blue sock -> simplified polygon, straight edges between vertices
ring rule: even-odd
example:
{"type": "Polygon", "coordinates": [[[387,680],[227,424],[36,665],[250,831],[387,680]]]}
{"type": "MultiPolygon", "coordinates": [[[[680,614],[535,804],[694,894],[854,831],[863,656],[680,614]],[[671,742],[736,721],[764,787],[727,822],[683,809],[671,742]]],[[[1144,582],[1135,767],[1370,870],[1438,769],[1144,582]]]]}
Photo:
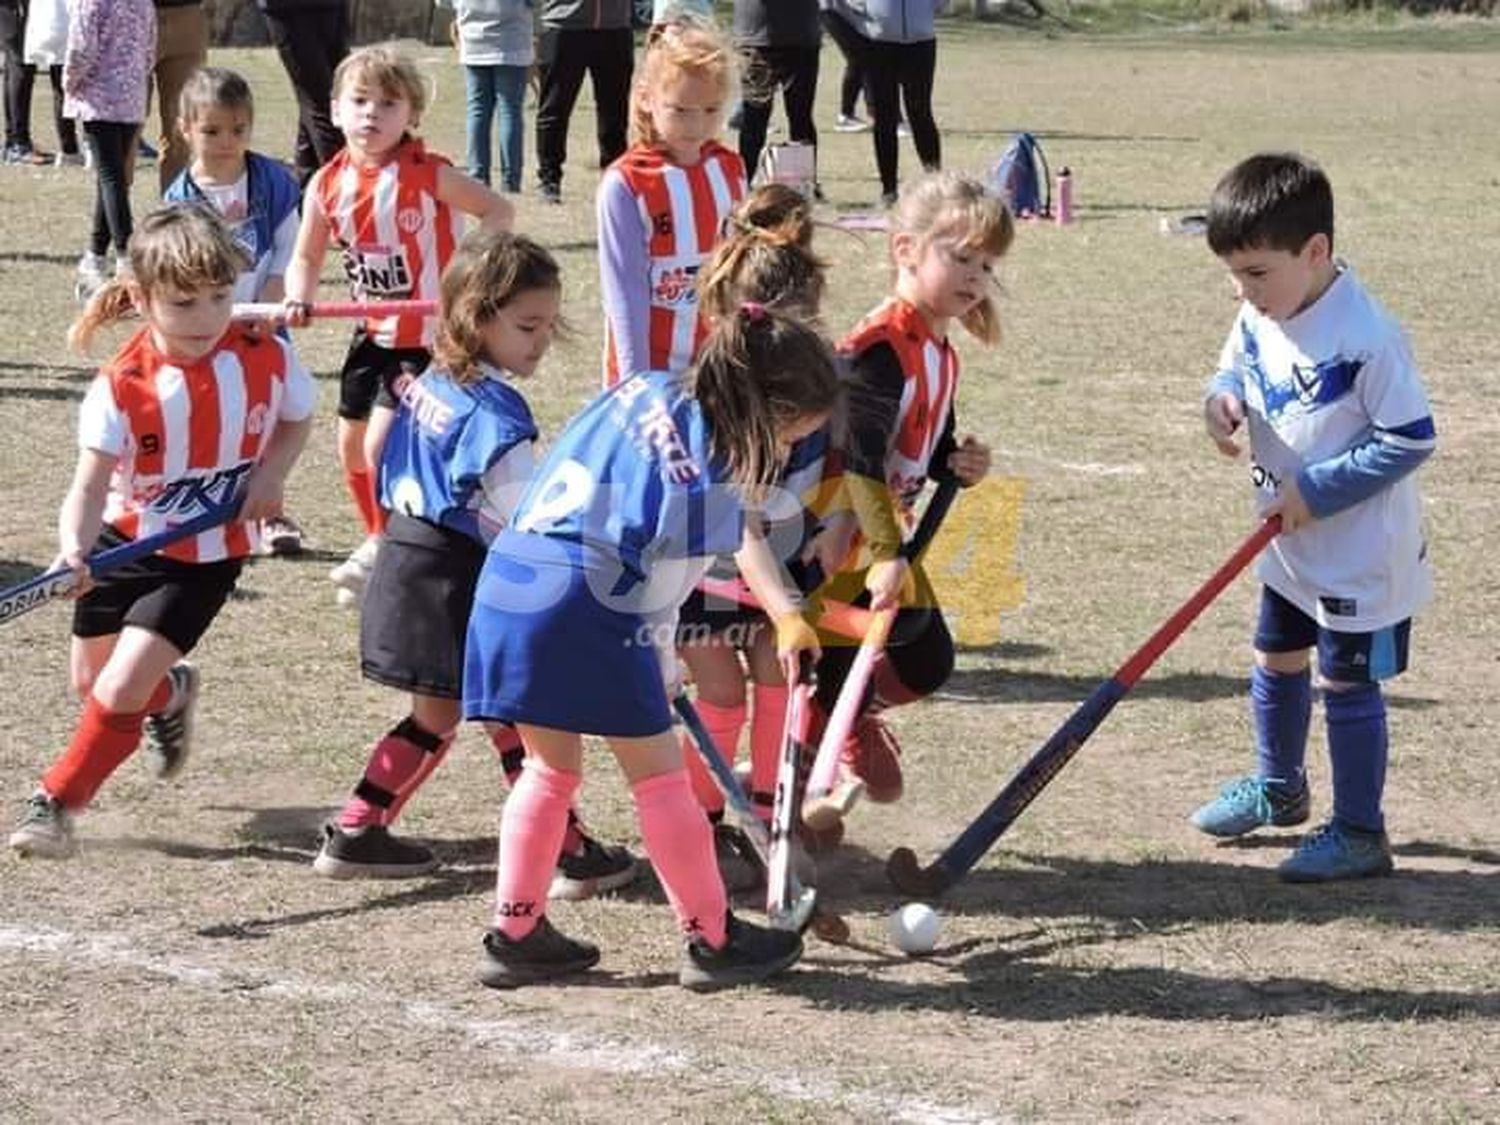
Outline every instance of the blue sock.
{"type": "Polygon", "coordinates": [[[1388,754],[1386,710],[1380,687],[1377,683],[1360,685],[1344,691],[1328,691],[1324,693],[1328,742],[1333,774],[1334,819],[1345,826],[1370,832],[1381,832],[1384,828],[1381,804],[1388,754]]]}
{"type": "Polygon", "coordinates": [[[1311,673],[1305,669],[1300,673],[1282,674],[1256,666],[1252,669],[1250,697],[1257,745],[1257,774],[1260,778],[1277,783],[1275,788],[1289,795],[1300,793],[1305,784],[1304,769],[1306,747],[1311,710],[1311,673]]]}

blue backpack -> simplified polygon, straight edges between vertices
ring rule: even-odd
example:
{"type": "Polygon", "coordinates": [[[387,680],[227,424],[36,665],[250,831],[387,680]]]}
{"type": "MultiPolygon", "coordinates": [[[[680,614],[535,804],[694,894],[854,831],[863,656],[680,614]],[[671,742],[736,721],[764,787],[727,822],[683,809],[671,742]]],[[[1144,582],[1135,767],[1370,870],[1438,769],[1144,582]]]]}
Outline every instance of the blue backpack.
{"type": "Polygon", "coordinates": [[[1006,203],[1015,217],[1043,217],[1051,215],[1051,179],[1048,165],[1037,138],[1029,132],[1020,132],[1014,137],[991,169],[985,180],[987,189],[1006,203]]]}

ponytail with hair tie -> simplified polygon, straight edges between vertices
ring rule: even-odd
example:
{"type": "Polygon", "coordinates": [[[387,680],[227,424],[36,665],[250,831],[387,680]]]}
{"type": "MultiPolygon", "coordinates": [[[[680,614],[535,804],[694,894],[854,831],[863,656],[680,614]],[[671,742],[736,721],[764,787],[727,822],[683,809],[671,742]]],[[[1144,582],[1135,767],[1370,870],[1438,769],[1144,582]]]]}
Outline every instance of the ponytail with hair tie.
{"type": "Polygon", "coordinates": [[[767,310],[764,304],[757,301],[746,301],[741,304],[740,311],[750,323],[759,323],[765,320],[767,316],[767,310]]]}

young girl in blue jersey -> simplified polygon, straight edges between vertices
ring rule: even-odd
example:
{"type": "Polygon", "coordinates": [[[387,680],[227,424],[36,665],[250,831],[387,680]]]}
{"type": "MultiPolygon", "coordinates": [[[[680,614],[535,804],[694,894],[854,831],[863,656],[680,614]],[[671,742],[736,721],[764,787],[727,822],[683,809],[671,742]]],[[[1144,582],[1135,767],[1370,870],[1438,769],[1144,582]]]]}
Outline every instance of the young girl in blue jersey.
{"type": "Polygon", "coordinates": [[[484,934],[480,979],[491,987],[510,987],[586,969],[598,961],[598,948],[562,936],[544,916],[547,881],[581,777],[584,733],[604,736],[630,783],[644,843],[689,944],[679,978],[687,988],[712,989],[760,979],[792,964],[801,954],[799,934],[762,929],[730,915],[707,819],[695,799],[671,725],[669,697],[677,677],[674,638],[678,608],[716,555],[736,550],[740,570],[776,625],[778,654],[788,666],[818,645],[760,532],[760,519],[743,514],[775,480],[792,443],[823,426],[840,393],[830,350],[815,330],[758,304],[717,321],[697,360],[685,373],[643,373],[604,393],[573,420],[554,445],[507,527],[495,538],[481,575],[470,625],[464,679],[466,716],[516,723],[529,757],[502,815],[494,926],[484,934]]]}
{"type": "MultiPolygon", "coordinates": [[[[992,267],[1011,245],[1014,227],[1009,211],[974,179],[950,173],[929,173],[905,185],[891,213],[890,253],[895,269],[895,290],[839,344],[849,363],[851,383],[844,481],[851,519],[832,518],[814,546],[825,573],[832,576],[829,597],[866,602],[875,610],[903,604],[884,653],[876,660],[866,703],[841,758],[851,780],[832,809],[846,809],[861,792],[875,802],[895,802],[904,790],[899,747],[879,712],[927,696],[943,685],[953,668],[954,644],[926,577],[899,554],[915,503],[927,482],[954,479],[964,488],[978,483],[990,471],[990,447],[972,434],[957,439],[955,411],[959,366],[949,331],[957,324],[983,343],[994,344],[1000,335],[992,267]]],[[[817,699],[823,712],[831,711],[853,662],[853,649],[832,647],[818,666],[817,699]]]]}
{"type": "MultiPolygon", "coordinates": [[[[381,462],[381,503],[391,514],[383,547],[373,569],[361,618],[361,667],[368,679],[412,693],[411,711],[376,743],[359,784],[335,821],[327,825],[314,870],[334,878],[397,878],[425,874],[437,865],[429,849],[393,837],[389,829],[404,805],[447,754],[461,717],[464,636],[486,545],[505,523],[532,473],[536,427],[526,402],[510,380],[530,377],[549,347],[559,321],[560,273],[553,256],[526,237],[480,232],[467,239],[442,279],[442,312],[435,348],[435,364],[405,388],[381,462]]],[[[635,861],[622,849],[601,847],[572,816],[558,854],[553,897],[581,898],[622,885],[634,876],[635,861]]],[[[494,725],[489,731],[508,773],[519,773],[521,749],[513,727],[494,725]]]]}
{"type": "MultiPolygon", "coordinates": [[[[696,685],[695,706],[724,758],[732,764],[748,717],[750,724],[750,796],[758,814],[770,820],[788,690],[777,660],[773,633],[763,613],[716,594],[695,589],[681,609],[678,650],[696,685]]],[[[813,219],[808,198],[786,185],[770,184],[754,190],[732,213],[726,230],[699,279],[700,306],[710,322],[734,315],[749,300],[810,321],[818,317],[827,266],[812,250],[813,219]]],[[[765,506],[768,540],[782,561],[794,560],[809,530],[809,505],[821,483],[830,438],[826,427],[796,444],[790,451],[777,484],[765,506]]],[[[723,823],[724,796],[689,743],[684,750],[695,792],[714,823],[721,865],[731,883],[746,885],[760,873],[744,871],[735,860],[744,850],[734,842],[735,828],[723,823]]],[[[719,560],[709,574],[713,579],[737,579],[731,560],[719,560]]]]}
{"type": "Polygon", "coordinates": [[[1419,373],[1400,327],[1333,251],[1333,189],[1320,168],[1295,154],[1267,153],[1244,160],[1221,179],[1210,201],[1207,231],[1209,246],[1227,265],[1242,303],[1204,402],[1209,434],[1224,454],[1238,455],[1241,424],[1249,434],[1253,487],[1261,516],[1279,515],[1282,531],[1256,563],[1264,587],[1255,633],[1250,695],[1257,745],[1256,771],[1232,781],[1191,817],[1198,829],[1217,837],[1237,837],[1264,826],[1292,826],[1308,820],[1312,804],[1305,759],[1313,696],[1310,652],[1316,649],[1332,771],[1333,817],[1307,836],[1277,871],[1286,882],[1319,882],[1385,875],[1394,868],[1381,805],[1389,747],[1382,682],[1406,669],[1412,615],[1429,599],[1433,587],[1415,471],[1436,448],[1435,426],[1419,373]]]}
{"type": "MultiPolygon", "coordinates": [[[[231,70],[204,66],[190,75],[180,94],[177,127],[187,141],[192,161],[165,190],[163,200],[169,203],[200,203],[210,205],[224,218],[251,262],[236,281],[233,298],[238,302],[280,302],[284,296],[284,277],[295,246],[302,190],[282,162],[249,150],[255,103],[245,78],[231,70]]],[[[262,529],[263,548],[273,554],[294,554],[301,549],[302,530],[285,514],[268,521],[262,529]]]]}

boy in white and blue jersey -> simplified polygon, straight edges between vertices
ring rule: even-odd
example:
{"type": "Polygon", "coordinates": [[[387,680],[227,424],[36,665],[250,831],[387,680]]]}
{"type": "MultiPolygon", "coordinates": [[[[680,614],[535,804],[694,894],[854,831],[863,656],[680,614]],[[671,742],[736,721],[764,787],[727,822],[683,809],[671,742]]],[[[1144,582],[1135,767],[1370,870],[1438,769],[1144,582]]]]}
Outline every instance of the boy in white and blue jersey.
{"type": "Polygon", "coordinates": [[[1208,213],[1208,245],[1226,262],[1243,303],[1206,394],[1207,431],[1225,455],[1238,455],[1235,433],[1244,422],[1250,438],[1252,482],[1261,516],[1280,515],[1281,533],[1257,564],[1264,585],[1250,689],[1258,758],[1256,774],[1232,781],[1191,819],[1211,836],[1236,837],[1261,826],[1301,824],[1310,814],[1310,792],[1304,762],[1312,695],[1309,654],[1316,647],[1333,777],[1333,814],[1278,869],[1286,881],[1315,882],[1387,874],[1393,869],[1381,803],[1389,746],[1381,683],[1406,669],[1411,617],[1431,596],[1431,577],[1414,471],[1435,449],[1435,429],[1424,389],[1401,329],[1343,262],[1333,257],[1332,189],[1321,169],[1295,154],[1261,154],[1237,165],[1217,184],[1208,213]]]}

